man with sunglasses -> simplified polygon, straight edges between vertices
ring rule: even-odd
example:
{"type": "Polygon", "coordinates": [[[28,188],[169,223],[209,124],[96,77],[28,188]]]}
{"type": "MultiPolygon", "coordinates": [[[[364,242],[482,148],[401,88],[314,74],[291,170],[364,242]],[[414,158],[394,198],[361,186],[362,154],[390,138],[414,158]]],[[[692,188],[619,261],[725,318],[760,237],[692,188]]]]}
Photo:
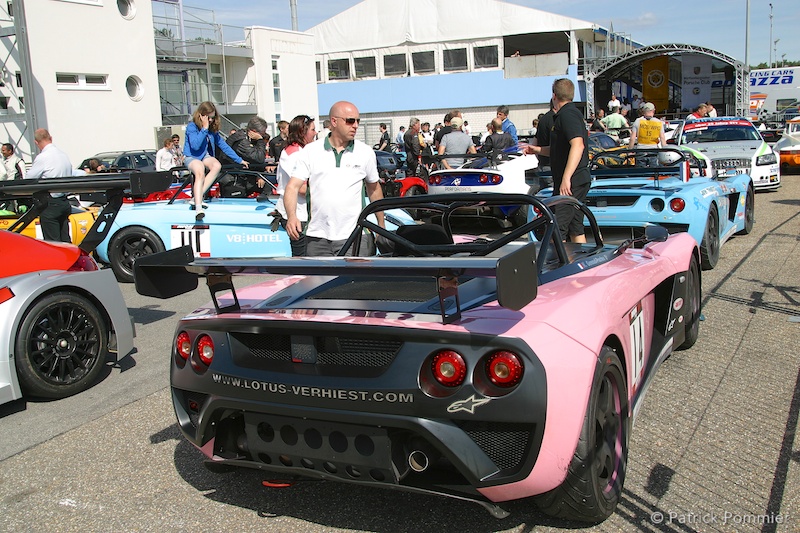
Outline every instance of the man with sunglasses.
{"type": "MultiPolygon", "coordinates": [[[[310,216],[306,230],[307,256],[333,256],[337,254],[356,226],[358,216],[363,207],[364,188],[371,202],[383,198],[374,150],[361,141],[355,139],[360,122],[358,109],[351,102],[341,101],[334,104],[330,109],[331,134],[307,145],[300,151],[284,193],[284,204],[287,214],[286,230],[292,240],[300,239],[302,224],[296,214],[298,193],[304,183],[308,185],[308,202],[310,206],[310,216]]],[[[359,254],[354,254],[349,249],[346,255],[371,255],[372,250],[367,251],[362,248],[359,254]]],[[[376,213],[379,226],[385,227],[383,213],[376,213]]]]}

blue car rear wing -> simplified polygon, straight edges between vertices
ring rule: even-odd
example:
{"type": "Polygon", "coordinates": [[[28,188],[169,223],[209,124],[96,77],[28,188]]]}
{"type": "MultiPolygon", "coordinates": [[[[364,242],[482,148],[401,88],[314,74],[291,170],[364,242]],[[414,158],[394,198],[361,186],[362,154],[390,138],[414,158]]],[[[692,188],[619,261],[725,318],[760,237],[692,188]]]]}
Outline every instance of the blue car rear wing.
{"type": "Polygon", "coordinates": [[[458,277],[474,277],[495,278],[497,301],[503,307],[517,311],[535,299],[538,286],[535,243],[522,246],[511,246],[494,256],[438,257],[312,257],[217,259],[195,258],[191,247],[187,246],[139,258],[134,262],[134,275],[136,290],[141,294],[163,299],[173,297],[197,289],[199,277],[205,277],[218,312],[237,312],[240,308],[232,281],[233,275],[260,274],[339,276],[368,278],[427,277],[436,279],[443,323],[450,323],[460,319],[460,304],[458,296],[458,277]],[[234,303],[221,309],[217,295],[223,291],[231,291],[234,303]],[[455,311],[447,312],[452,306],[447,300],[455,301],[455,311]]]}
{"type": "Polygon", "coordinates": [[[705,175],[706,163],[704,159],[699,159],[690,153],[673,147],[668,148],[641,148],[598,152],[593,158],[591,165],[591,174],[594,179],[620,179],[629,178],[654,180],[654,186],[658,188],[661,180],[675,178],[685,182],[691,177],[691,167],[698,168],[701,175],[705,175]]]}

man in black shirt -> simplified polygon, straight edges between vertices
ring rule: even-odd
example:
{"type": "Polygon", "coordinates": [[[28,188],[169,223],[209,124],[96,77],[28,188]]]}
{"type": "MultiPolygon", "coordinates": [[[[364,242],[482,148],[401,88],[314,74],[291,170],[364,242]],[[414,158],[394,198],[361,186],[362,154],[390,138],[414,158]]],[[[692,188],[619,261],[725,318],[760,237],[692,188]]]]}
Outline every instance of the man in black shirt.
{"type": "MultiPolygon", "coordinates": [[[[554,194],[569,195],[583,202],[586,198],[591,182],[591,177],[589,172],[588,135],[583,115],[573,102],[575,88],[572,81],[564,77],[553,82],[553,91],[554,121],[549,146],[526,146],[524,152],[549,156],[554,178],[554,194]]],[[[585,243],[582,213],[572,206],[556,206],[555,214],[562,238],[569,236],[571,242],[585,243]]]]}

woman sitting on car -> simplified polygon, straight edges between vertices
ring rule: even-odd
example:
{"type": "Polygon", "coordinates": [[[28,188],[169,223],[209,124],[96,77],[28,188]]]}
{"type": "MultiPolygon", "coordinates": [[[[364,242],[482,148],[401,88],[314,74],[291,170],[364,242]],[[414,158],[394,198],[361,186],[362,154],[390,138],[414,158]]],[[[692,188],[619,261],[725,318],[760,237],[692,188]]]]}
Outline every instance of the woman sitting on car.
{"type": "MultiPolygon", "coordinates": [[[[194,112],[192,120],[186,127],[184,150],[184,164],[192,173],[194,177],[193,194],[194,202],[189,208],[199,211],[208,207],[202,202],[204,193],[215,181],[221,169],[221,164],[214,155],[219,149],[236,163],[248,168],[248,163],[232,150],[219,133],[220,119],[216,109],[213,103],[207,101],[201,103],[194,112]]],[[[198,212],[197,219],[203,218],[203,212],[198,212]]]]}

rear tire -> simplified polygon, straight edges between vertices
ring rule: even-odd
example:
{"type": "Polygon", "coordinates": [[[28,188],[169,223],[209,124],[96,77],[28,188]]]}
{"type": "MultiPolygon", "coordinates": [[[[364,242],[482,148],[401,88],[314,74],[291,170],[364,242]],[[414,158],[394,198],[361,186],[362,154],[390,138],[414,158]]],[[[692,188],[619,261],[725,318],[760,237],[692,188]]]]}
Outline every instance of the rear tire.
{"type": "Polygon", "coordinates": [[[697,341],[699,334],[699,327],[701,311],[701,281],[699,268],[695,257],[693,254],[687,274],[687,305],[689,306],[691,314],[685,326],[685,337],[684,342],[677,348],[680,350],[691,348],[697,341]]]}
{"type": "Polygon", "coordinates": [[[701,265],[704,270],[709,270],[714,268],[718,262],[720,253],[719,226],[718,216],[715,203],[710,206],[710,207],[704,234],[700,248],[701,254],[701,265]]]}
{"type": "Polygon", "coordinates": [[[754,192],[752,187],[748,187],[745,200],[745,210],[744,214],[745,222],[744,228],[740,231],[735,234],[737,235],[745,235],[751,233],[754,225],[754,192]]]}
{"type": "Polygon", "coordinates": [[[628,401],[623,369],[617,354],[609,346],[604,346],[598,357],[598,370],[595,377],[579,440],[565,479],[561,486],[535,498],[537,504],[543,512],[553,516],[570,520],[598,523],[609,517],[617,506],[622,492],[626,472],[629,432],[628,401]]]}
{"type": "Polygon", "coordinates": [[[130,283],[134,281],[133,272],[133,264],[136,258],[165,251],[165,247],[158,235],[150,229],[138,226],[129,226],[119,231],[110,241],[107,253],[111,267],[119,281],[130,283]]]}
{"type": "Polygon", "coordinates": [[[95,381],[101,372],[106,358],[107,327],[101,313],[93,303],[83,296],[72,292],[61,291],[46,295],[38,300],[26,311],[20,327],[15,345],[16,367],[21,389],[28,395],[47,398],[62,398],[85,390],[95,381]]]}

